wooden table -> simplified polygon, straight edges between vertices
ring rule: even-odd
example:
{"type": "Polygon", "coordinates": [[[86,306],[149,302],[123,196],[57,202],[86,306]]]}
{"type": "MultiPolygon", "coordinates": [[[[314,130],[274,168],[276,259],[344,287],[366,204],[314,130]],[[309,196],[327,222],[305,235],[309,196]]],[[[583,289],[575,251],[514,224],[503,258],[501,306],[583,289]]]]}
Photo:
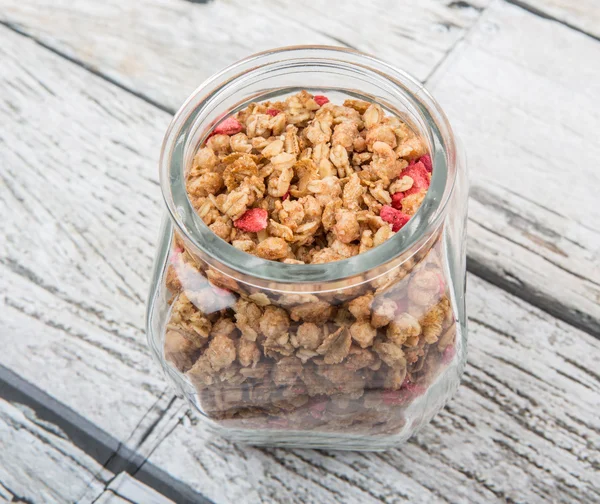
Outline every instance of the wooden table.
{"type": "Polygon", "coordinates": [[[29,502],[303,502],[307,503],[444,502],[600,502],[600,141],[600,7],[597,0],[342,1],[316,2],[289,0],[105,0],[1,0],[0,11],[0,249],[0,499],[29,502]],[[299,43],[340,44],[375,54],[421,78],[445,108],[468,153],[471,181],[468,256],[469,363],[459,393],[432,423],[401,448],[384,453],[325,452],[242,447],[207,435],[184,403],[173,395],[146,349],[143,321],[145,300],[162,207],[157,178],[157,160],[161,139],[174,110],[204,78],[233,61],[260,49],[299,43]]]}

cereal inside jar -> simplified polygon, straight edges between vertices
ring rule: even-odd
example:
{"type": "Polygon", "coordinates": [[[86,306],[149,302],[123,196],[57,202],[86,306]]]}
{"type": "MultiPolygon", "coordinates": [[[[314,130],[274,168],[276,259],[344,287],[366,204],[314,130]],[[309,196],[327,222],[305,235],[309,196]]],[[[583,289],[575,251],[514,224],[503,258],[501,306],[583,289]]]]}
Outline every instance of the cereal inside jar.
{"type": "Polygon", "coordinates": [[[186,226],[174,226],[161,277],[164,306],[157,328],[156,351],[167,372],[211,426],[235,440],[257,444],[372,449],[383,449],[403,440],[438,410],[458,384],[464,353],[459,305],[465,301],[456,298],[447,250],[452,224],[428,225],[424,213],[439,204],[429,193],[437,168],[431,142],[403,115],[383,103],[353,93],[338,101],[340,94],[304,90],[279,94],[276,99],[255,100],[214,122],[193,150],[180,181],[198,226],[204,234],[202,242],[194,240],[186,226]],[[219,247],[219,256],[208,248],[219,247]]]}

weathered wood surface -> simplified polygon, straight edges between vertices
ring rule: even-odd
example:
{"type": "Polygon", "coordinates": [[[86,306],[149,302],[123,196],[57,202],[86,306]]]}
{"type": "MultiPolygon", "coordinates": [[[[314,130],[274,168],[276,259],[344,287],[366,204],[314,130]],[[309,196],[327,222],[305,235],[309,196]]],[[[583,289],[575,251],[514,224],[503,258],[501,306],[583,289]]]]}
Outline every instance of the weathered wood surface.
{"type": "Polygon", "coordinates": [[[174,502],[123,471],[116,476],[86,452],[72,443],[67,434],[59,426],[38,417],[35,411],[27,406],[17,402],[11,403],[0,398],[0,472],[0,502],[37,502],[46,504],[76,502],[80,504],[98,503],[111,504],[129,503],[158,504],[170,504],[174,502]]]}
{"type": "Polygon", "coordinates": [[[380,0],[364,3],[336,0],[327,2],[327,9],[321,2],[298,2],[294,0],[256,0],[249,2],[242,0],[200,2],[149,0],[138,2],[106,1],[100,4],[86,0],[70,0],[64,3],[65,8],[56,8],[55,0],[38,0],[23,2],[4,0],[0,13],[0,19],[31,35],[50,47],[80,61],[128,88],[173,111],[177,109],[200,82],[223,67],[255,52],[282,46],[311,43],[347,46],[378,55],[412,71],[423,80],[478,17],[479,10],[490,0],[474,0],[469,8],[460,8],[460,2],[449,5],[436,0],[423,0],[416,3],[410,0],[388,1],[380,0]]]}
{"type": "Polygon", "coordinates": [[[143,453],[153,451],[150,461],[185,481],[217,503],[242,501],[255,502],[339,502],[360,504],[385,502],[600,502],[600,419],[597,413],[600,407],[600,341],[549,316],[544,312],[474,276],[469,276],[468,304],[470,316],[469,363],[463,384],[457,395],[435,420],[402,448],[382,454],[367,454],[305,450],[261,449],[236,446],[210,436],[196,425],[182,401],[173,404],[141,449],[143,453]]]}
{"type": "MultiPolygon", "coordinates": [[[[142,322],[147,283],[161,207],[156,178],[156,156],[169,115],[7,28],[0,27],[0,239],[0,361],[159,465],[218,502],[297,499],[360,502],[415,500],[437,502],[576,500],[600,501],[597,481],[599,438],[598,341],[476,278],[470,278],[471,362],[460,394],[436,420],[404,448],[383,455],[347,454],[239,448],[219,439],[206,439],[201,429],[192,429],[183,403],[172,400],[145,347],[142,322]]],[[[563,201],[557,166],[571,163],[573,151],[589,164],[597,156],[591,132],[599,123],[591,97],[598,94],[598,68],[582,67],[584,82],[575,94],[568,73],[545,71],[552,60],[543,53],[550,47],[568,62],[586,60],[598,54],[597,43],[582,35],[497,1],[433,76],[432,84],[474,151],[470,154],[475,190],[471,208],[471,257],[498,281],[519,274],[546,301],[568,306],[562,291],[593,301],[598,277],[597,207],[589,194],[598,175],[586,170],[587,184],[577,181],[577,207],[563,201]],[[475,112],[497,102],[489,83],[469,67],[469,57],[503,84],[495,111],[506,112],[488,124],[475,112]],[[543,187],[525,189],[530,202],[519,200],[492,168],[508,179],[530,181],[534,173],[544,173],[543,187]],[[518,35],[519,26],[540,32],[536,40],[516,53],[508,40],[518,35]],[[502,161],[521,135],[520,167],[502,161]],[[562,250],[556,267],[542,253],[550,242],[562,250]],[[549,278],[558,285],[535,283],[564,267],[575,272],[549,278]],[[488,165],[483,145],[494,145],[494,165],[488,165]],[[553,208],[561,201],[560,217],[537,208],[539,204],[553,208]],[[544,93],[554,108],[549,113],[536,98],[544,93]],[[521,127],[502,144],[508,126],[521,127]],[[550,138],[540,124],[561,134],[550,138]],[[570,112],[560,101],[578,105],[570,112]],[[550,170],[542,163],[556,159],[550,170]],[[535,93],[522,85],[538,85],[535,93]],[[458,94],[456,105],[446,100],[458,94]],[[505,82],[507,74],[519,83],[505,82]],[[453,116],[465,109],[464,118],[453,116]]],[[[0,477],[0,496],[9,499],[13,488],[0,477]]],[[[596,319],[592,302],[581,309],[596,319]]],[[[7,457],[21,447],[11,441],[7,457]]],[[[182,2],[189,9],[206,7],[182,2]]]]}
{"type": "Polygon", "coordinates": [[[168,499],[159,493],[141,483],[126,473],[121,473],[114,478],[110,482],[103,493],[94,499],[94,504],[129,504],[133,503],[154,504],[175,504],[173,500],[168,499]]]}
{"type": "MultiPolygon", "coordinates": [[[[32,472],[30,480],[21,481],[27,474],[27,463],[43,466],[49,463],[63,464],[67,469],[72,466],[73,454],[86,453],[90,458],[82,457],[77,458],[82,468],[95,474],[95,480],[87,480],[83,471],[70,479],[66,473],[61,484],[82,490],[76,502],[86,504],[99,498],[97,480],[101,485],[101,493],[109,492],[104,498],[108,498],[112,492],[124,497],[136,492],[152,496],[157,492],[179,504],[207,504],[206,498],[148,461],[147,457],[126,446],[132,442],[132,437],[120,440],[112,436],[67,406],[5,367],[0,365],[0,400],[24,413],[27,418],[37,425],[59,437],[46,436],[37,438],[50,446],[44,451],[38,449],[32,457],[27,450],[21,450],[22,435],[5,436],[1,444],[3,452],[0,461],[8,461],[6,466],[14,461],[16,467],[6,473],[12,477],[17,474],[21,485],[39,486],[36,473],[32,472]],[[35,457],[51,457],[52,463],[45,459],[36,462],[35,457]],[[64,464],[56,453],[64,454],[64,464]]],[[[142,436],[136,443],[141,443],[151,431],[156,418],[149,424],[150,411],[139,420],[134,432],[142,436]]],[[[172,398],[165,394],[154,405],[167,410],[172,398]],[[160,403],[165,395],[167,403],[160,403]]],[[[0,482],[0,497],[7,499],[8,491],[0,482]]],[[[12,422],[10,428],[21,429],[19,422],[12,422]]],[[[147,503],[149,496],[136,501],[147,503]]],[[[9,477],[7,482],[14,486],[14,481],[9,477]]]]}
{"type": "Polygon", "coordinates": [[[510,2],[528,9],[537,14],[551,18],[563,23],[568,26],[600,40],[600,4],[595,0],[509,0],[510,2]]]}
{"type": "MultiPolygon", "coordinates": [[[[8,502],[33,502],[62,504],[77,501],[85,495],[98,495],[102,492],[110,474],[90,456],[70,443],[61,431],[51,424],[38,420],[33,412],[26,407],[8,403],[0,398],[0,502],[3,498],[8,502]]],[[[92,502],[87,498],[81,502],[92,502]]]]}
{"type": "MultiPolygon", "coordinates": [[[[168,110],[174,110],[205,77],[229,63],[252,52],[269,47],[298,43],[343,43],[377,55],[423,78],[443,105],[467,149],[473,183],[469,237],[469,269],[563,319],[600,336],[600,229],[594,224],[600,215],[596,188],[600,180],[594,164],[600,153],[595,133],[600,123],[596,110],[600,89],[600,44],[593,38],[500,0],[469,2],[374,2],[367,9],[363,3],[328,4],[329,14],[324,16],[315,2],[276,1],[192,3],[181,1],[102,2],[102,7],[86,0],[71,1],[66,9],[52,9],[48,0],[25,2],[8,1],[0,13],[5,22],[168,110]],[[578,174],[569,181],[570,197],[565,196],[564,166],[578,174]],[[557,71],[557,61],[569,62],[577,68],[577,79],[571,71],[557,71]]],[[[584,24],[598,15],[594,0],[573,4],[561,0],[520,2],[550,15],[560,11],[584,24]]]]}
{"type": "Polygon", "coordinates": [[[596,168],[600,153],[597,131],[600,127],[598,103],[600,96],[600,65],[592,63],[600,61],[600,42],[563,26],[502,2],[494,2],[484,13],[468,37],[458,45],[430,81],[430,87],[444,108],[467,150],[472,184],[469,213],[469,257],[472,270],[559,317],[600,336],[600,207],[598,195],[600,173],[596,168]],[[558,69],[556,63],[568,61],[577,68],[578,78],[558,69]]]}
{"type": "Polygon", "coordinates": [[[139,412],[150,408],[165,386],[147,352],[143,328],[143,313],[149,273],[160,217],[155,158],[161,130],[168,122],[168,115],[53,54],[21,36],[1,26],[0,65],[0,137],[2,161],[0,175],[1,234],[0,249],[2,348],[0,362],[85,416],[116,437],[125,441],[140,419],[139,412]]]}

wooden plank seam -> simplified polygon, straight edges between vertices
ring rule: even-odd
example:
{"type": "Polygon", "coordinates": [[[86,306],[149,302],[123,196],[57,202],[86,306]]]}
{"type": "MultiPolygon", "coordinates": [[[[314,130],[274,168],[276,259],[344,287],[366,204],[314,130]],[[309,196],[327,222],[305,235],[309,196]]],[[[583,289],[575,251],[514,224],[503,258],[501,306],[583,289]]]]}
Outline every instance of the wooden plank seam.
{"type": "Polygon", "coordinates": [[[151,463],[147,462],[147,458],[134,451],[83,417],[0,364],[0,396],[8,402],[21,404],[31,408],[39,419],[52,424],[59,428],[73,444],[88,454],[106,469],[116,474],[126,472],[139,481],[177,503],[188,503],[211,504],[209,500],[184,483],[174,478],[151,463]]]}
{"type": "MultiPolygon", "coordinates": [[[[556,318],[576,327],[595,337],[600,339],[600,321],[588,313],[578,312],[565,304],[560,299],[549,299],[546,291],[537,289],[535,285],[528,282],[521,282],[507,271],[499,273],[494,267],[483,263],[470,254],[467,264],[468,271],[503,289],[537,307],[556,318]]],[[[0,20],[0,24],[28,38],[42,47],[99,77],[165,112],[173,114],[174,109],[153,99],[142,92],[124,84],[101,70],[41,40],[18,25],[6,20],[0,20]]],[[[477,12],[477,18],[462,36],[449,47],[445,54],[429,73],[425,79],[426,83],[445,63],[473,30],[489,7],[478,7],[468,2],[451,2],[447,7],[463,10],[471,9],[477,12]]],[[[583,34],[597,41],[598,37],[535,7],[529,2],[518,0],[502,0],[502,3],[513,5],[534,15],[551,21],[583,34]]],[[[342,45],[350,46],[344,40],[338,40],[342,45]]]]}

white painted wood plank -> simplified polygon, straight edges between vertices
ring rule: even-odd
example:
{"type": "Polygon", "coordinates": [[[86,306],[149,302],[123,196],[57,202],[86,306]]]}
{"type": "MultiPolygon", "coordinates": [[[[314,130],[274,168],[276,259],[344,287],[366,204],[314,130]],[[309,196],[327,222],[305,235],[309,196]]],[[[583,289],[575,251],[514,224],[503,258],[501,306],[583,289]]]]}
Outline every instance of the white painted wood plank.
{"type": "Polygon", "coordinates": [[[13,501],[15,496],[6,488],[1,484],[0,485],[0,502],[11,502],[13,501]]]}
{"type": "MultiPolygon", "coordinates": [[[[54,426],[38,420],[33,412],[25,407],[12,404],[0,399],[0,478],[0,496],[10,502],[62,503],[78,501],[84,495],[97,495],[102,492],[104,485],[111,476],[95,460],[71,444],[54,426]]],[[[90,502],[88,499],[80,502],[90,502]]]]}
{"type": "Polygon", "coordinates": [[[582,31],[596,38],[600,38],[600,5],[597,0],[514,0],[515,4],[524,6],[541,15],[551,16],[553,18],[582,31]]]}
{"type": "Polygon", "coordinates": [[[132,503],[147,504],[175,504],[172,500],[168,499],[151,488],[138,481],[127,473],[121,473],[111,480],[106,489],[94,502],[94,504],[128,504],[132,503]]]}
{"type": "MultiPolygon", "coordinates": [[[[126,448],[119,448],[114,437],[133,450],[170,401],[170,390],[151,359],[146,345],[143,322],[150,270],[161,210],[156,170],[157,149],[153,151],[170,116],[6,28],[0,27],[0,235],[0,362],[113,436],[104,450],[121,450],[114,458],[108,453],[103,461],[112,465],[143,464],[126,448]],[[156,139],[144,129],[155,128],[156,139]]],[[[149,467],[140,471],[146,479],[168,486],[157,471],[149,467]]],[[[188,497],[185,488],[176,487],[173,494],[188,497]]]]}
{"type": "Polygon", "coordinates": [[[328,1],[326,5],[319,1],[299,2],[292,0],[237,0],[196,3],[184,1],[146,0],[139,2],[72,0],[35,0],[24,2],[6,0],[0,11],[1,18],[39,39],[49,46],[87,64],[125,86],[173,110],[177,109],[200,82],[223,67],[255,52],[276,47],[300,44],[346,45],[375,54],[411,71],[418,77],[424,79],[456,41],[460,39],[477,18],[480,11],[490,0],[473,0],[470,8],[449,7],[440,0],[421,0],[417,3],[410,0],[375,0],[367,3],[341,0],[328,1]]]}
{"type": "Polygon", "coordinates": [[[107,490],[101,494],[94,502],[94,504],[131,504],[132,501],[130,501],[114,493],[110,490],[107,490]]]}
{"type": "MultiPolygon", "coordinates": [[[[201,4],[179,1],[104,2],[100,4],[83,0],[71,1],[59,8],[47,0],[6,3],[3,18],[43,43],[86,64],[124,86],[173,110],[203,78],[229,63],[256,50],[292,43],[332,43],[332,36],[396,64],[425,79],[450,50],[452,56],[429,83],[461,133],[469,157],[473,182],[469,253],[473,270],[562,318],[600,336],[600,229],[594,224],[600,210],[596,202],[597,170],[592,169],[600,148],[593,135],[600,126],[600,116],[596,113],[600,82],[600,42],[500,0],[487,13],[488,0],[473,2],[372,2],[367,9],[362,2],[328,2],[329,15],[324,15],[317,2],[296,2],[292,0],[218,1],[201,4]],[[576,154],[578,178],[570,183],[577,205],[564,196],[563,166],[572,166],[576,154]],[[557,62],[566,62],[578,71],[557,71],[557,62]],[[466,35],[466,42],[451,48],[466,35]]],[[[594,19],[594,0],[571,3],[579,19],[594,19]]],[[[527,0],[545,12],[567,7],[562,0],[527,0]]]]}
{"type": "Polygon", "coordinates": [[[3,218],[0,223],[0,292],[1,362],[123,441],[136,426],[142,412],[150,408],[165,387],[149,357],[142,328],[145,296],[160,212],[155,160],[159,131],[168,122],[168,115],[125,93],[2,26],[2,43],[0,47],[0,139],[1,146],[0,203],[3,218]],[[156,136],[144,129],[156,126],[156,136]],[[137,101],[137,109],[126,104],[137,101]]]}
{"type": "MultiPolygon", "coordinates": [[[[0,310],[3,349],[11,349],[10,359],[1,361],[119,437],[126,436],[160,392],[162,383],[147,356],[139,326],[144,305],[134,300],[146,294],[143,276],[153,253],[149,228],[158,224],[159,188],[147,186],[143,176],[153,177],[152,146],[164,127],[167,116],[14,33],[2,28],[0,97],[1,130],[4,185],[0,186],[0,201],[12,211],[3,213],[1,233],[11,239],[0,242],[2,301],[8,304],[0,310]],[[102,254],[71,244],[83,232],[102,254]],[[124,139],[141,154],[135,156],[112,138],[124,139]],[[130,262],[104,266],[102,255],[115,262],[125,258],[130,262]],[[51,326],[56,333],[46,345],[42,340],[51,326]]],[[[565,497],[598,498],[590,474],[598,460],[598,420],[590,415],[598,405],[597,364],[598,342],[484,283],[471,279],[477,318],[513,336],[519,344],[474,323],[472,343],[473,366],[458,397],[434,424],[403,449],[384,456],[323,454],[315,452],[243,449],[219,439],[182,438],[160,444],[157,451],[181,443],[164,463],[189,463],[180,477],[202,492],[224,491],[251,498],[264,494],[266,500],[289,495],[339,500],[348,494],[347,502],[421,498],[435,503],[452,494],[456,501],[493,501],[526,491],[532,503],[551,491],[565,497]],[[527,403],[528,394],[537,400],[537,407],[527,403]],[[526,476],[517,475],[511,465],[521,469],[526,476]],[[478,352],[476,341],[487,343],[478,352]]],[[[158,442],[182,417],[175,404],[165,417],[175,419],[153,430],[158,442]]],[[[142,448],[152,450],[149,440],[142,448]]]]}
{"type": "Polygon", "coordinates": [[[381,454],[324,452],[305,450],[261,449],[231,445],[222,439],[211,437],[189,413],[183,402],[175,405],[144,446],[142,450],[154,451],[149,460],[203,492],[217,503],[247,501],[376,503],[381,502],[593,502],[600,499],[597,470],[600,459],[600,419],[597,414],[600,404],[600,342],[476,277],[470,275],[468,302],[470,317],[470,356],[466,376],[458,394],[434,421],[402,448],[381,454]]]}
{"type": "Polygon", "coordinates": [[[470,34],[432,78],[430,85],[467,149],[472,184],[469,213],[469,257],[477,273],[489,276],[555,314],[600,335],[600,209],[597,189],[600,185],[600,173],[596,168],[600,153],[597,131],[600,127],[600,64],[600,43],[580,33],[501,1],[496,1],[488,8],[470,34]],[[576,70],[576,77],[561,64],[576,70]]]}
{"type": "MultiPolygon", "coordinates": [[[[14,405],[37,425],[69,442],[87,454],[104,469],[97,476],[103,483],[102,492],[105,486],[122,496],[136,489],[146,494],[153,495],[154,490],[181,504],[198,504],[207,502],[202,495],[195,492],[188,486],[168,475],[127,446],[130,439],[120,441],[107,433],[80,415],[0,364],[0,398],[5,402],[14,405]],[[124,473],[134,474],[135,479],[124,473]],[[116,474],[121,476],[112,478],[116,474]],[[103,484],[108,480],[108,485],[103,484]]],[[[97,488],[90,484],[76,502],[85,503],[92,502],[98,495],[97,488]]],[[[5,460],[11,459],[12,453],[20,450],[19,444],[0,444],[5,452],[3,456],[5,460]]],[[[141,436],[148,431],[148,413],[139,422],[136,428],[141,436]]],[[[0,497],[13,494],[0,484],[0,497]]],[[[163,409],[169,407],[167,402],[163,409]]]]}

